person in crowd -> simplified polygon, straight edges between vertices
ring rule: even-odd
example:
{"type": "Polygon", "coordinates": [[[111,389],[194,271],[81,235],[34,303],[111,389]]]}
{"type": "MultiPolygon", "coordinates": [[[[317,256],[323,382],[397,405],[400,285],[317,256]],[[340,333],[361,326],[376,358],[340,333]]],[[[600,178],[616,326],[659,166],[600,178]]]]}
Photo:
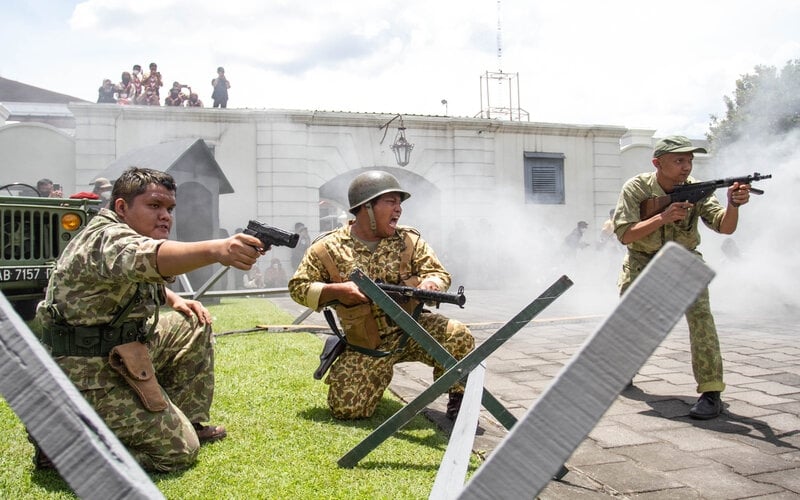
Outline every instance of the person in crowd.
{"type": "MultiPolygon", "coordinates": [[[[614,230],[617,237],[627,248],[618,282],[621,294],[625,292],[659,250],[668,242],[672,241],[681,245],[701,259],[701,255],[697,250],[700,240],[699,221],[720,234],[731,234],[737,229],[740,207],[749,201],[750,185],[735,183],[727,189],[727,209],[723,207],[714,194],[695,204],[683,201],[672,203],[663,211],[643,220],[640,214],[640,205],[645,199],[668,195],[679,184],[696,182],[692,176],[694,153],[706,153],[705,148],[693,146],[690,140],[684,136],[675,135],[659,140],[655,146],[652,161],[655,171],[640,174],[626,181],[622,188],[614,215],[614,230]]],[[[710,306],[709,294],[707,287],[686,312],[690,342],[693,373],[700,396],[689,412],[691,418],[706,420],[716,418],[722,411],[721,394],[724,390],[722,358],[716,328],[710,306]]]]}
{"type": "Polygon", "coordinates": [[[146,99],[146,104],[151,105],[160,105],[160,89],[163,85],[162,77],[155,62],[151,62],[149,66],[149,72],[142,81],[143,88],[145,89],[146,99]]]}
{"type": "Polygon", "coordinates": [[[588,243],[582,241],[582,238],[585,232],[588,227],[588,223],[585,221],[579,221],[574,229],[565,237],[564,244],[573,254],[579,250],[588,246],[588,243]]]}
{"type": "Polygon", "coordinates": [[[180,93],[180,88],[172,87],[169,94],[165,99],[164,105],[166,106],[179,107],[183,106],[184,98],[184,94],[180,93]]]}
{"type": "Polygon", "coordinates": [[[121,80],[117,87],[117,102],[120,104],[133,104],[135,101],[135,87],[130,73],[126,71],[121,74],[121,80]]]}
{"type": "Polygon", "coordinates": [[[132,68],[131,79],[134,89],[132,96],[132,104],[142,104],[143,97],[143,91],[142,78],[143,78],[141,66],[138,64],[134,64],[132,68]]]}
{"type": "Polygon", "coordinates": [[[183,89],[187,89],[187,90],[190,94],[192,91],[191,87],[189,85],[183,84],[177,81],[174,81],[172,85],[171,89],[178,89],[179,92],[184,101],[188,100],[189,96],[188,94],[183,92],[183,89]]]}
{"type": "Polygon", "coordinates": [[[226,108],[228,100],[228,90],[230,87],[230,83],[225,75],[225,71],[223,67],[217,67],[217,77],[213,79],[211,83],[213,88],[212,96],[214,108],[220,107],[221,108],[226,108]]]}
{"type": "Polygon", "coordinates": [[[256,289],[265,288],[265,284],[264,275],[261,270],[259,266],[254,265],[250,270],[243,274],[242,284],[244,288],[249,289],[256,289]]]}
{"type": "Polygon", "coordinates": [[[198,107],[202,108],[203,107],[203,103],[199,98],[198,94],[193,92],[189,94],[189,98],[185,102],[185,107],[198,107]]]}
{"type": "Polygon", "coordinates": [[[288,279],[285,271],[279,259],[273,258],[268,269],[265,271],[264,278],[264,286],[268,288],[278,288],[287,286],[288,279]]]}
{"type": "Polygon", "coordinates": [[[63,197],[61,186],[53,183],[53,181],[48,178],[41,178],[37,183],[37,190],[39,193],[40,197],[46,197],[59,198],[63,197]]]}
{"type": "Polygon", "coordinates": [[[115,95],[117,93],[117,89],[110,79],[104,79],[101,85],[98,90],[98,98],[97,103],[116,103],[117,101],[115,95]]]}
{"type": "MultiPolygon", "coordinates": [[[[419,361],[433,366],[434,377],[440,376],[444,370],[425,350],[391,321],[379,307],[371,302],[348,277],[356,267],[372,279],[435,291],[447,291],[451,279],[434,252],[415,228],[397,225],[402,213],[401,204],[411,196],[390,173],[380,171],[368,171],[355,177],[348,189],[349,210],[356,218],[350,224],[324,234],[312,244],[288,284],[291,297],[298,303],[317,311],[328,306],[334,307],[342,323],[348,346],[331,367],[325,383],[329,384],[328,403],[333,416],[338,419],[357,419],[371,416],[392,378],[394,364],[409,361],[419,361]]],[[[465,324],[423,309],[418,319],[419,324],[458,360],[474,349],[474,339],[465,324]]],[[[450,388],[446,414],[448,418],[455,419],[460,409],[464,386],[459,383],[450,388]]]]}
{"type": "Polygon", "coordinates": [[[608,219],[605,220],[601,228],[599,236],[599,242],[598,247],[601,248],[605,247],[609,243],[615,244],[616,237],[614,233],[614,221],[613,223],[615,209],[613,208],[609,210],[609,214],[608,219]]]}
{"type": "Polygon", "coordinates": [[[300,263],[307,249],[310,245],[310,237],[306,226],[301,222],[297,222],[295,225],[295,231],[299,236],[297,245],[292,249],[291,256],[291,261],[292,269],[296,270],[300,263]]]}
{"type": "Polygon", "coordinates": [[[113,186],[110,181],[106,178],[102,177],[98,177],[92,182],[93,188],[92,193],[96,195],[101,201],[100,208],[108,208],[110,201],[111,193],[113,186]]]}
{"type": "MultiPolygon", "coordinates": [[[[177,276],[216,263],[248,271],[267,250],[257,238],[242,233],[223,239],[189,242],[169,241],[176,200],[176,183],[169,174],[151,169],[130,167],[113,184],[110,209],[102,209],[65,248],[51,276],[44,300],[38,305],[36,320],[40,340],[66,375],[145,470],[163,472],[182,470],[196,461],[200,445],[226,437],[225,427],[208,424],[214,389],[214,356],[211,314],[199,301],[184,299],[165,286],[177,276]],[[160,311],[162,305],[174,310],[166,313],[160,311]]],[[[36,466],[48,467],[47,457],[37,447],[36,466]]]]}
{"type": "Polygon", "coordinates": [[[151,106],[160,106],[159,98],[157,93],[151,89],[145,88],[142,96],[141,97],[141,104],[151,106]]]}

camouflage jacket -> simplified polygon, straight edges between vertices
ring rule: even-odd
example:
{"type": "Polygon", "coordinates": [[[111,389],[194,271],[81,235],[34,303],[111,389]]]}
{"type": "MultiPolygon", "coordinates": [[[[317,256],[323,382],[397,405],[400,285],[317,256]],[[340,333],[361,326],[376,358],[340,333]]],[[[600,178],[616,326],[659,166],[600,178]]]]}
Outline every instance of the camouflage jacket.
{"type": "MultiPolygon", "coordinates": [[[[673,223],[666,224],[647,236],[627,245],[628,249],[632,252],[648,255],[656,254],[668,241],[675,241],[690,250],[694,251],[701,241],[698,225],[701,219],[711,229],[718,232],[721,221],[725,211],[715,195],[711,196],[695,204],[686,219],[673,223]]],[[[614,232],[620,240],[629,227],[640,220],[640,204],[645,199],[667,195],[657,182],[655,172],[650,172],[637,175],[626,182],[623,186],[614,215],[614,232]]],[[[687,183],[697,182],[693,178],[688,177],[687,183]]]]}
{"type": "Polygon", "coordinates": [[[127,305],[139,289],[139,295],[127,317],[131,319],[148,319],[153,315],[157,306],[163,303],[163,288],[165,283],[174,281],[174,277],[162,277],[157,270],[156,258],[158,249],[164,240],[157,240],[139,234],[119,219],[114,212],[103,208],[64,250],[51,276],[44,301],[39,304],[37,316],[44,326],[60,321],[77,327],[108,324],[120,310],[127,305]]]}
{"type": "Polygon", "coordinates": [[[296,272],[287,285],[293,300],[312,309],[318,310],[325,304],[319,304],[319,296],[325,283],[345,281],[354,269],[358,268],[373,280],[379,279],[391,284],[399,284],[409,276],[400,276],[401,255],[408,241],[416,242],[410,260],[411,274],[417,276],[422,280],[433,280],[441,291],[447,291],[451,282],[450,274],[446,271],[433,250],[420,236],[416,229],[406,226],[398,226],[394,235],[379,241],[374,253],[362,242],[351,236],[351,226],[346,226],[330,232],[317,239],[312,246],[323,245],[334,261],[340,276],[332,278],[316,253],[310,249],[305,255],[296,272]]]}

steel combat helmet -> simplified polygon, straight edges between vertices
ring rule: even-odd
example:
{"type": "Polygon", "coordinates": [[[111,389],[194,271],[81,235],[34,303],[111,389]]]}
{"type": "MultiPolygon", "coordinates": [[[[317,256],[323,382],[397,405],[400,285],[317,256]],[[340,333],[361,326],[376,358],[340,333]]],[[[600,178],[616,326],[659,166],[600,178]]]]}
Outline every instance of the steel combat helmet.
{"type": "Polygon", "coordinates": [[[403,202],[411,196],[411,195],[401,187],[397,179],[392,175],[386,172],[374,170],[365,172],[355,177],[349,186],[348,193],[349,209],[350,213],[355,214],[358,207],[372,200],[385,193],[396,192],[400,194],[403,202]]]}

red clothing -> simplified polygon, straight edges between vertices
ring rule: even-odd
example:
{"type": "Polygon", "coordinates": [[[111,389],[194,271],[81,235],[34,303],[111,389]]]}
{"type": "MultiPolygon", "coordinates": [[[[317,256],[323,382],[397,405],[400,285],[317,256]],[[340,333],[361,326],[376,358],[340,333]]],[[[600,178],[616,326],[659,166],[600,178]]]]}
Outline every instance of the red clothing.
{"type": "Polygon", "coordinates": [[[162,78],[160,72],[155,71],[148,74],[142,81],[142,83],[146,90],[152,90],[158,99],[160,89],[163,85],[162,78]]]}

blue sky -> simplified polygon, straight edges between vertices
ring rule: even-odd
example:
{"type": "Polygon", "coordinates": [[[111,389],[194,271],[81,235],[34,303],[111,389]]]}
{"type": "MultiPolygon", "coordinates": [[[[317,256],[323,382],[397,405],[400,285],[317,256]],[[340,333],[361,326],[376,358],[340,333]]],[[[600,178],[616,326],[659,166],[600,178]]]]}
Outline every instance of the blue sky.
{"type": "MultiPolygon", "coordinates": [[[[498,70],[518,75],[520,106],[530,114],[530,121],[619,125],[701,137],[708,127],[709,115],[724,113],[723,96],[732,94],[736,79],[760,64],[781,67],[790,59],[800,59],[800,0],[723,0],[651,2],[629,0],[609,1],[458,0],[389,2],[385,0],[303,1],[136,0],[40,1],[7,0],[4,4],[4,30],[0,35],[0,76],[93,101],[104,77],[115,81],[134,64],[157,62],[166,82],[188,83],[209,106],[212,80],[217,66],[223,65],[232,84],[229,107],[296,109],[465,116],[475,116],[481,109],[481,75],[498,70]]],[[[490,87],[495,104],[508,94],[508,87],[490,87]]]]}

